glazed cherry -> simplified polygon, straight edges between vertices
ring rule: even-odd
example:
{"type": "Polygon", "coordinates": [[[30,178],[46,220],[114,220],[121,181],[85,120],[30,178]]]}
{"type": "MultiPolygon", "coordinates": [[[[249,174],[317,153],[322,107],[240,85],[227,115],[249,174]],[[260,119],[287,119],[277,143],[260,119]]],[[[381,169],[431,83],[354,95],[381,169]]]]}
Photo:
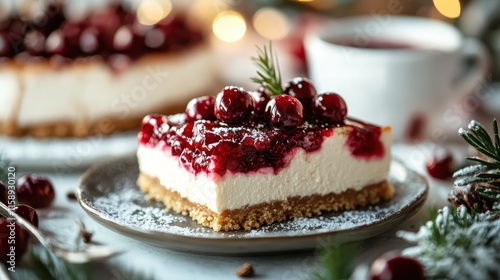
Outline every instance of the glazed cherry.
{"type": "Polygon", "coordinates": [[[162,130],[160,129],[166,122],[164,115],[155,114],[151,114],[143,117],[142,125],[138,137],[139,142],[143,144],[147,144],[148,143],[154,145],[158,142],[160,138],[160,134],[162,130]]]}
{"type": "Polygon", "coordinates": [[[258,116],[260,116],[264,114],[267,103],[271,100],[265,89],[261,87],[261,88],[254,92],[250,92],[251,95],[254,101],[254,114],[258,116]]]}
{"type": "Polygon", "coordinates": [[[229,124],[236,124],[244,122],[248,120],[252,112],[254,104],[253,103],[253,99],[250,94],[246,92],[243,88],[231,86],[225,88],[217,95],[215,103],[215,115],[219,120],[229,124]]]}
{"type": "Polygon", "coordinates": [[[35,209],[28,205],[24,204],[19,204],[21,205],[18,205],[16,210],[15,211],[16,214],[20,215],[20,216],[28,221],[36,227],[38,227],[39,223],[38,215],[35,209]]]}
{"type": "Polygon", "coordinates": [[[303,107],[301,103],[298,99],[288,95],[279,95],[269,101],[266,107],[265,112],[268,122],[271,127],[280,129],[283,128],[292,128],[302,124],[304,111],[303,107]]]}
{"type": "Polygon", "coordinates": [[[41,208],[48,207],[53,201],[55,197],[54,189],[49,179],[43,176],[34,174],[29,174],[31,175],[26,175],[20,178],[17,183],[17,198],[19,202],[27,204],[35,208],[41,208]]]}
{"type": "Polygon", "coordinates": [[[306,106],[310,104],[311,100],[316,94],[316,90],[313,85],[311,81],[306,78],[298,77],[295,78],[286,85],[284,90],[285,94],[287,94],[296,98],[300,101],[306,106]]]}
{"type": "Polygon", "coordinates": [[[335,93],[323,93],[315,96],[312,101],[312,111],[315,116],[319,119],[331,123],[343,123],[347,115],[347,107],[345,102],[343,98],[339,95],[335,93]]]}
{"type": "Polygon", "coordinates": [[[192,122],[198,120],[215,120],[214,110],[214,106],[215,102],[214,98],[210,96],[204,96],[192,99],[187,105],[185,112],[186,116],[186,122],[192,122]]]}
{"type": "Polygon", "coordinates": [[[370,280],[422,280],[426,279],[423,266],[419,261],[413,258],[400,255],[391,251],[390,253],[387,253],[375,260],[370,269],[370,280]]]}
{"type": "Polygon", "coordinates": [[[21,260],[22,255],[26,252],[28,246],[28,242],[29,234],[20,227],[14,220],[10,221],[4,217],[0,217],[0,261],[4,263],[12,262],[14,265],[21,260]],[[8,238],[13,234],[14,238],[8,238]]]}
{"type": "Polygon", "coordinates": [[[453,167],[454,161],[452,153],[447,149],[443,147],[436,147],[433,152],[431,156],[427,159],[426,164],[426,169],[430,176],[437,179],[444,180],[448,180],[452,178],[453,172],[453,167]]]}

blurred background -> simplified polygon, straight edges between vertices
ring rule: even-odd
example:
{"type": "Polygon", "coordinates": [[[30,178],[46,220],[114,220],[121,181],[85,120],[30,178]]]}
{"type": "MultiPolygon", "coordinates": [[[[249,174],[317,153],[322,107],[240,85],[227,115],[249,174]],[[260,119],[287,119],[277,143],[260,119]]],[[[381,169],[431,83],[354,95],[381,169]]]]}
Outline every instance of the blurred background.
{"type": "MultiPolygon", "coordinates": [[[[139,24],[145,26],[153,26],[174,13],[182,13],[186,20],[199,28],[210,43],[213,54],[217,58],[213,68],[221,80],[221,85],[233,85],[242,86],[249,90],[256,90],[257,86],[249,81],[256,69],[249,58],[255,55],[255,46],[266,44],[271,40],[277,51],[284,82],[296,76],[309,76],[308,65],[304,49],[304,37],[310,30],[328,20],[345,18],[359,15],[380,16],[388,14],[408,15],[441,21],[454,25],[466,36],[480,40],[488,50],[490,65],[488,74],[483,77],[479,86],[470,94],[488,94],[487,103],[480,99],[469,98],[450,105],[453,111],[460,119],[449,129],[455,134],[459,126],[466,125],[471,118],[486,119],[500,116],[500,1],[496,0],[266,0],[255,0],[251,1],[233,0],[127,0],[120,1],[83,0],[0,0],[0,18],[7,18],[14,13],[35,8],[35,14],[37,3],[48,2],[63,5],[66,19],[76,21],[89,11],[101,9],[111,3],[121,2],[134,13],[139,24]],[[474,103],[474,108],[470,109],[470,102],[474,103]]],[[[475,64],[474,58],[465,63],[475,64]]],[[[2,47],[0,39],[0,52],[2,47]]]]}

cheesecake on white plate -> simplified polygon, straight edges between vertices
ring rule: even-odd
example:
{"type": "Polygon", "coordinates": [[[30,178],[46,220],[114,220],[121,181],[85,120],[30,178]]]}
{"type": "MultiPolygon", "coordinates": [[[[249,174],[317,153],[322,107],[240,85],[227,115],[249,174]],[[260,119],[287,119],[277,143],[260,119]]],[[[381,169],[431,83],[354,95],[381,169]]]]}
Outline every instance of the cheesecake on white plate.
{"type": "Polygon", "coordinates": [[[218,94],[215,100],[211,97],[202,97],[192,100],[186,108],[186,113],[171,116],[149,115],[144,118],[139,138],[140,146],[137,153],[140,172],[137,185],[152,199],[163,202],[168,209],[190,216],[199,223],[218,231],[259,228],[264,225],[299,217],[308,217],[330,211],[350,210],[360,206],[372,205],[391,198],[394,194],[394,189],[387,181],[391,160],[390,150],[392,139],[391,128],[378,126],[347,118],[347,108],[342,98],[334,93],[317,94],[308,79],[293,80],[288,87],[307,88],[312,92],[305,94],[287,89],[284,94],[270,98],[265,91],[249,93],[240,88],[227,87],[218,94]]]}

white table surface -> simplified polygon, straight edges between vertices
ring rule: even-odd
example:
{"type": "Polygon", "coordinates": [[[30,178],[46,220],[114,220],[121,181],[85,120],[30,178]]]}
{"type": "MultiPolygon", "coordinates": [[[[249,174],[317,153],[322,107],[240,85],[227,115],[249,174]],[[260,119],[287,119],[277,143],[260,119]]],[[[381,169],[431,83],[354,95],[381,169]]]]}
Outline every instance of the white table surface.
{"type": "MultiPolygon", "coordinates": [[[[48,176],[52,180],[56,190],[56,200],[49,211],[60,211],[75,217],[80,217],[88,228],[95,233],[92,240],[126,249],[125,253],[112,259],[106,263],[95,267],[96,272],[100,279],[122,280],[133,279],[127,272],[136,271],[155,279],[239,279],[235,272],[238,267],[245,262],[249,262],[253,265],[256,272],[256,279],[309,279],[313,271],[319,269],[319,259],[315,250],[307,252],[283,254],[273,256],[237,257],[208,256],[183,253],[171,251],[143,243],[114,232],[99,224],[90,218],[79,205],[77,201],[67,199],[67,193],[76,191],[82,171],[71,173],[60,174],[34,171],[48,176]]],[[[426,215],[428,206],[434,206],[441,207],[446,204],[446,197],[452,186],[452,182],[441,182],[430,179],[430,191],[426,203],[419,213],[406,221],[395,229],[364,242],[360,253],[362,262],[367,262],[384,252],[394,249],[400,249],[406,247],[407,243],[400,239],[395,237],[395,231],[402,229],[416,231],[419,227],[422,215],[426,215]]],[[[424,161],[432,150],[432,145],[423,145],[413,146],[400,144],[393,147],[393,156],[401,159],[411,168],[427,177],[425,170],[424,161]]],[[[23,173],[29,171],[18,168],[23,173]]]]}

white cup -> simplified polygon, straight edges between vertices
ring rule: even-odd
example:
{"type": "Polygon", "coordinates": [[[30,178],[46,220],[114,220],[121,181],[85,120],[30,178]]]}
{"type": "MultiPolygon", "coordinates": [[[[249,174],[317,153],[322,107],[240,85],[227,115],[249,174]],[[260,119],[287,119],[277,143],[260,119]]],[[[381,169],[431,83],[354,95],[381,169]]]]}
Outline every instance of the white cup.
{"type": "Polygon", "coordinates": [[[435,113],[441,111],[456,98],[470,92],[477,86],[488,70],[488,56],[483,46],[477,40],[464,38],[456,28],[446,23],[422,18],[389,15],[385,18],[368,16],[349,18],[328,22],[309,32],[305,39],[306,54],[311,78],[318,91],[331,91],[339,93],[346,100],[349,115],[373,123],[392,126],[395,140],[405,140],[417,129],[425,132],[435,113]],[[479,58],[473,66],[467,67],[465,61],[472,56],[479,58]],[[385,48],[373,48],[377,45],[383,45],[385,48]]]}

